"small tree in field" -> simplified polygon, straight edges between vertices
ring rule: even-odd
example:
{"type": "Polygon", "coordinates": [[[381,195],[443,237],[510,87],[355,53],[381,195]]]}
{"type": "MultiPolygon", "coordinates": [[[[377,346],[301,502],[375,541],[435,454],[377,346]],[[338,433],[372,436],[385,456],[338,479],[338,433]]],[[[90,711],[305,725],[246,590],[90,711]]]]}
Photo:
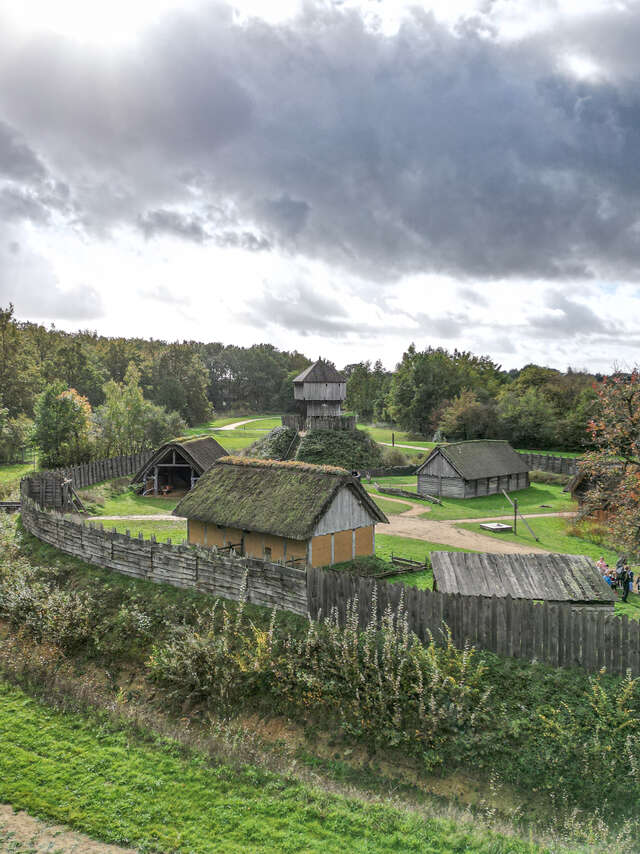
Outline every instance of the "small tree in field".
{"type": "Polygon", "coordinates": [[[58,467],[86,461],[91,457],[92,446],[90,433],[91,427],[91,408],[87,399],[77,393],[76,389],[66,389],[63,383],[58,382],[53,384],[39,396],[36,405],[36,414],[33,438],[40,451],[42,464],[46,467],[58,467]]]}
{"type": "Polygon", "coordinates": [[[586,496],[586,506],[590,509],[603,509],[607,511],[612,541],[618,546],[633,553],[640,552],[640,372],[635,368],[630,376],[615,376],[604,380],[598,391],[598,413],[589,423],[589,429],[595,450],[584,456],[582,467],[593,484],[586,496]]]}

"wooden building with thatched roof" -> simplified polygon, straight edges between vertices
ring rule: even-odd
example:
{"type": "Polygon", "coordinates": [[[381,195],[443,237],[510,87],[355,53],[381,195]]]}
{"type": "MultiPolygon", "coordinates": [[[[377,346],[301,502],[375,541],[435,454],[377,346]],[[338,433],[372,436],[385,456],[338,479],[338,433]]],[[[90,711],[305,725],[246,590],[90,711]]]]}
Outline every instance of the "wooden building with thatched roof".
{"type": "Polygon", "coordinates": [[[512,449],[508,442],[501,440],[470,440],[436,446],[417,470],[417,491],[422,494],[461,498],[470,498],[496,494],[503,490],[512,491],[527,488],[529,484],[529,467],[524,458],[512,449]]]}
{"type": "Polygon", "coordinates": [[[290,461],[283,462],[242,457],[226,457],[216,461],[191,492],[180,501],[173,514],[188,519],[188,541],[195,544],[230,549],[244,555],[274,561],[297,562],[311,566],[327,566],[362,555],[372,555],[375,549],[375,524],[389,521],[359,482],[344,469],[290,461]]]}
{"type": "Polygon", "coordinates": [[[434,590],[444,593],[455,593],[465,596],[506,597],[560,603],[568,603],[583,607],[612,609],[615,602],[615,596],[591,558],[581,555],[553,554],[499,554],[432,552],[431,558],[434,580],[434,590]]]}
{"type": "Polygon", "coordinates": [[[211,436],[179,439],[163,444],[135,475],[132,480],[132,484],[142,484],[144,494],[153,494],[184,493],[192,489],[196,482],[211,466],[216,460],[227,455],[227,451],[211,436]]]}

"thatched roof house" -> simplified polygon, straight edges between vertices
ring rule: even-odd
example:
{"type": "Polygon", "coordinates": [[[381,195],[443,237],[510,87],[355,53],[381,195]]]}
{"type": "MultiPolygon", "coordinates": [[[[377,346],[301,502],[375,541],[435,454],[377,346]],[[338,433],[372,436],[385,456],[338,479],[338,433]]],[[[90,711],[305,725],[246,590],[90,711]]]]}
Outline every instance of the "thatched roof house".
{"type": "Polygon", "coordinates": [[[206,470],[207,471],[216,460],[227,455],[227,451],[211,436],[188,439],[179,439],[162,445],[149,460],[133,477],[132,484],[143,484],[145,494],[163,494],[189,491],[206,470]]]}
{"type": "Polygon", "coordinates": [[[612,607],[616,598],[604,580],[592,559],[581,555],[551,554],[488,554],[433,552],[431,557],[434,579],[434,590],[444,593],[457,593],[464,596],[506,597],[553,602],[563,602],[592,607],[612,607]]]}
{"type": "Polygon", "coordinates": [[[389,521],[357,480],[341,468],[300,463],[235,457],[226,457],[215,462],[194,488],[177,506],[173,514],[188,518],[188,542],[223,548],[231,548],[245,555],[273,560],[295,560],[315,566],[328,565],[375,552],[375,523],[389,521]]]}
{"type": "Polygon", "coordinates": [[[500,440],[472,440],[439,445],[434,448],[426,460],[417,470],[418,484],[417,489],[418,493],[460,498],[470,498],[495,494],[502,490],[511,491],[529,487],[529,466],[525,459],[511,448],[508,442],[500,440]]]}

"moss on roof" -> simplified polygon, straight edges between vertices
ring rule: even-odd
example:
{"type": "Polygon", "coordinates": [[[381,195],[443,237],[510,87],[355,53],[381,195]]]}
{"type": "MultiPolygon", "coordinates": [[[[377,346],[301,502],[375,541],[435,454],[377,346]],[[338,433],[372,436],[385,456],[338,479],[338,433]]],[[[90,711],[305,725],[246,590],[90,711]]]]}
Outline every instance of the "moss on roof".
{"type": "Polygon", "coordinates": [[[192,465],[198,475],[203,473],[218,459],[227,455],[227,451],[211,436],[199,436],[193,438],[189,437],[176,439],[161,446],[133,477],[131,483],[139,483],[146,477],[155,464],[164,457],[167,452],[173,449],[179,452],[188,464],[192,465]]]}
{"type": "Polygon", "coordinates": [[[234,528],[302,540],[311,536],[318,522],[339,490],[344,487],[350,488],[371,516],[372,522],[387,522],[386,517],[364,490],[361,484],[344,469],[333,466],[320,466],[294,461],[279,461],[237,457],[226,457],[217,461],[206,474],[202,476],[194,488],[176,507],[173,514],[204,522],[234,528]]]}
{"type": "Polygon", "coordinates": [[[471,480],[529,472],[530,467],[525,458],[513,450],[507,441],[501,440],[471,440],[436,446],[427,459],[417,470],[418,475],[427,467],[431,459],[440,453],[445,457],[464,479],[471,480]]]}

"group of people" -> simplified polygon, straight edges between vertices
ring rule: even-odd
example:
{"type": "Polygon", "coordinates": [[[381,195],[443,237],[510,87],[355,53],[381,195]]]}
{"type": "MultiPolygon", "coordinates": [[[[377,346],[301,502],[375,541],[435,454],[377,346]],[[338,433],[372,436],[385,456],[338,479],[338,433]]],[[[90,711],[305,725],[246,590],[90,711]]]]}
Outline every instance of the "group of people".
{"type": "Polygon", "coordinates": [[[625,556],[620,556],[616,564],[615,568],[610,568],[602,555],[596,564],[605,580],[613,590],[616,595],[621,595],[621,601],[626,602],[629,594],[634,588],[634,580],[636,585],[636,590],[640,595],[640,573],[637,579],[634,579],[634,572],[630,568],[625,556]]]}

